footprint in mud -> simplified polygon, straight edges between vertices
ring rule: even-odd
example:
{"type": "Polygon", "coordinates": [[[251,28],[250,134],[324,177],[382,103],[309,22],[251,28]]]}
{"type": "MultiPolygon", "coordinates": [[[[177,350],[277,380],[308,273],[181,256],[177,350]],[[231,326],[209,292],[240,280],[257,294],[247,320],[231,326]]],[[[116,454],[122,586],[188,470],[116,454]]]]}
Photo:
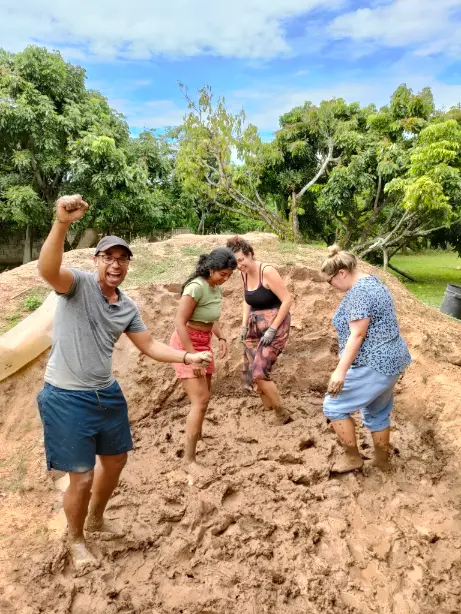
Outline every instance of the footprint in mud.
{"type": "Polygon", "coordinates": [[[215,481],[216,477],[214,471],[207,467],[201,465],[197,463],[191,463],[185,467],[184,466],[184,470],[187,474],[187,482],[190,487],[194,486],[201,489],[208,487],[211,483],[215,481]]]}
{"type": "Polygon", "coordinates": [[[255,443],[259,443],[259,441],[255,438],[251,436],[245,435],[240,435],[242,436],[237,436],[235,439],[237,442],[251,444],[255,443]]]}
{"type": "Polygon", "coordinates": [[[299,455],[293,454],[289,452],[283,452],[276,457],[276,461],[283,465],[303,465],[303,458],[299,455]]]}
{"type": "Polygon", "coordinates": [[[225,492],[222,499],[222,505],[225,509],[232,510],[237,510],[243,504],[244,498],[243,494],[237,490],[230,486],[225,492]]]}
{"type": "Polygon", "coordinates": [[[164,507],[161,508],[160,516],[159,517],[158,522],[177,522],[181,521],[184,516],[186,511],[186,507],[183,503],[179,502],[171,501],[167,501],[164,507]]]}
{"type": "Polygon", "coordinates": [[[67,520],[63,509],[60,509],[49,521],[47,526],[49,531],[53,534],[58,538],[62,537],[66,534],[67,528],[67,520]]]}
{"type": "Polygon", "coordinates": [[[306,438],[302,438],[299,442],[298,446],[300,451],[306,450],[316,446],[316,442],[314,438],[313,437],[310,437],[306,438]]]}

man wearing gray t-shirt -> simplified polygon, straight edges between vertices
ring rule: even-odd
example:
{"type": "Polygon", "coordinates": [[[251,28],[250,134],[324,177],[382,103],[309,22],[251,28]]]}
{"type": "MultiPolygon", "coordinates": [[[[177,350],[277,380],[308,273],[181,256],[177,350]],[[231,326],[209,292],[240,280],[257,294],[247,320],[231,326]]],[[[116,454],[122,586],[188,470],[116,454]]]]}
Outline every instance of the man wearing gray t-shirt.
{"type": "Polygon", "coordinates": [[[126,277],[132,253],[128,244],[120,237],[104,237],[98,244],[94,258],[95,272],[91,273],[61,266],[65,238],[70,225],[85,215],[88,206],[79,195],[61,197],[56,204],[56,220],[42,248],[38,263],[39,274],[57,291],[58,300],[54,321],[52,348],[45,375],[45,384],[38,396],[39,409],[44,428],[47,468],[69,472],[70,484],[64,496],[64,508],[68,524],[69,548],[75,566],[81,573],[99,564],[85,543],[84,526],[88,532],[111,531],[103,516],[108,501],[118,483],[120,474],[127,460],[127,452],[133,449],[125,397],[112,372],[112,356],[114,345],[124,332],[141,352],[160,362],[195,364],[206,368],[211,360],[209,352],[186,353],[155,341],[147,330],[135,303],[118,288],[126,277]]]}

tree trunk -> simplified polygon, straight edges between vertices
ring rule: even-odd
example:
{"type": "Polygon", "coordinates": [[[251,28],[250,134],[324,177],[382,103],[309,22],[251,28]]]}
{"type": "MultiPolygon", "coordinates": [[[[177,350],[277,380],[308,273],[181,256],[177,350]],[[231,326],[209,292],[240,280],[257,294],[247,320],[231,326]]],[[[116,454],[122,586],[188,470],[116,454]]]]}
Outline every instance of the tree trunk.
{"type": "Polygon", "coordinates": [[[297,198],[296,193],[293,189],[292,194],[292,204],[291,208],[292,224],[292,229],[294,240],[297,242],[301,242],[301,235],[299,229],[299,220],[297,212],[297,198]]]}
{"type": "Polygon", "coordinates": [[[204,211],[202,211],[202,213],[198,228],[198,234],[201,235],[205,234],[205,220],[206,212],[204,211]]]}
{"type": "Polygon", "coordinates": [[[386,272],[389,264],[389,250],[387,247],[383,247],[382,249],[383,255],[383,271],[386,272]]]}
{"type": "Polygon", "coordinates": [[[408,274],[399,269],[393,265],[389,262],[388,265],[388,267],[404,277],[413,282],[416,282],[416,279],[408,274]]]}
{"type": "Polygon", "coordinates": [[[30,225],[28,224],[26,228],[25,241],[23,256],[23,264],[25,264],[32,261],[32,231],[30,225]]]}
{"type": "Polygon", "coordinates": [[[330,233],[323,235],[322,238],[326,245],[326,246],[330,246],[337,242],[338,240],[338,238],[335,233],[331,232],[330,233]]]}

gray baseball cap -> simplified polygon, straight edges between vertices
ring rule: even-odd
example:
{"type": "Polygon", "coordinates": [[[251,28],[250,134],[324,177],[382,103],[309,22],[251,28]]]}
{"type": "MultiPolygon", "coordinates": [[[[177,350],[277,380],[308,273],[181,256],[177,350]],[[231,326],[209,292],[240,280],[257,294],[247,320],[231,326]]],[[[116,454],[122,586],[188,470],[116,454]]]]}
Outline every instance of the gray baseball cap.
{"type": "Polygon", "coordinates": [[[131,257],[133,257],[133,254],[127,242],[121,238],[114,236],[104,236],[98,243],[96,247],[95,255],[102,251],[109,249],[116,246],[124,247],[128,252],[131,257]]]}

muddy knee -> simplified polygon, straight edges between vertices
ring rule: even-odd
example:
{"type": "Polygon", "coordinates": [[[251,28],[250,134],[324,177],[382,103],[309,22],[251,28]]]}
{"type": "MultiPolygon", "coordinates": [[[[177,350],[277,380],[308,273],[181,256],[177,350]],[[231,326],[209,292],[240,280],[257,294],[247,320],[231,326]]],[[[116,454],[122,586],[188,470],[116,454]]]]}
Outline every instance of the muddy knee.
{"type": "Polygon", "coordinates": [[[200,413],[205,414],[210,400],[210,395],[208,394],[203,394],[194,400],[192,411],[196,411],[200,413]]]}
{"type": "Polygon", "coordinates": [[[82,496],[90,492],[92,487],[94,475],[94,469],[82,473],[69,472],[70,485],[69,483],[68,491],[70,490],[74,493],[82,495],[82,496]]]}

